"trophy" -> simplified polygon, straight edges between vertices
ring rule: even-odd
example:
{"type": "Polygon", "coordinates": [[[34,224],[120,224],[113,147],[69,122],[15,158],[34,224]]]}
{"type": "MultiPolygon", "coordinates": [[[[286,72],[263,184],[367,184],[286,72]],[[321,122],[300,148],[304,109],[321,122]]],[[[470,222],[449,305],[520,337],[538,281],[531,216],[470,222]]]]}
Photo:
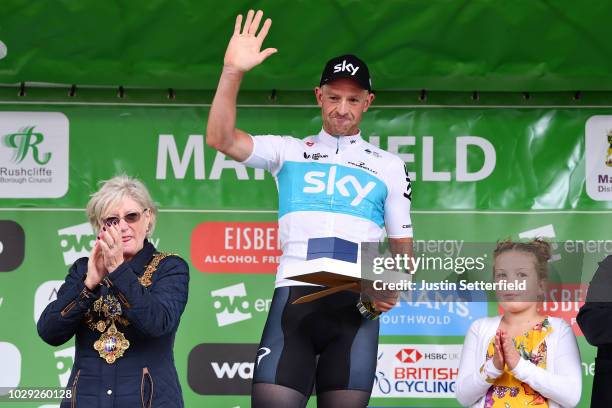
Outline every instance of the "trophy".
{"type": "Polygon", "coordinates": [[[379,255],[379,244],[360,245],[356,243],[336,237],[325,237],[323,238],[312,238],[308,240],[307,256],[306,261],[298,262],[290,266],[291,271],[285,278],[303,282],[323,286],[327,288],[299,298],[292,302],[298,304],[313,301],[340,291],[351,291],[360,295],[360,299],[356,305],[363,317],[374,321],[382,313],[376,310],[372,302],[366,294],[364,289],[373,287],[375,281],[388,282],[410,279],[408,274],[390,271],[375,275],[370,268],[371,260],[375,255],[379,255]]]}

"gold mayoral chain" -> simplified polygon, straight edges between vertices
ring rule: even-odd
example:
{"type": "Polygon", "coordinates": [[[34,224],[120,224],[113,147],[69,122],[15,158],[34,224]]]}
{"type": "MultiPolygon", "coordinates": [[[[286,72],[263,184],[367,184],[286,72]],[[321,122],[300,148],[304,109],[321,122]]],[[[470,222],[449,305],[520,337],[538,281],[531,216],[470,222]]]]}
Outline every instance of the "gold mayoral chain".
{"type": "MultiPolygon", "coordinates": [[[[91,330],[102,333],[99,339],[95,341],[93,347],[108,364],[113,364],[118,358],[122,357],[124,353],[130,346],[130,342],[125,337],[123,333],[117,329],[116,323],[125,327],[129,326],[129,322],[122,314],[121,304],[113,294],[99,297],[93,304],[93,312],[104,316],[95,323],[90,308],[85,316],[85,322],[91,330]]],[[[154,272],[156,271],[160,261],[166,257],[175,254],[167,253],[157,253],[146,267],[145,271],[142,276],[137,279],[143,287],[149,287],[152,283],[151,278],[154,272]]]]}

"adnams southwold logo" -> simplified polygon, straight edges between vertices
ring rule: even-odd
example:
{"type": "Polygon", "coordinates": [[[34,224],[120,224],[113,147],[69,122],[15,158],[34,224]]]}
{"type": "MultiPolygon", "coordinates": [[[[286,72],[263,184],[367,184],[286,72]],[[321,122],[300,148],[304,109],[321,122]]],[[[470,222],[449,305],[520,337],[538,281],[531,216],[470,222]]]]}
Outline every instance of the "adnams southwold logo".
{"type": "Polygon", "coordinates": [[[586,187],[587,193],[592,199],[600,201],[608,201],[612,200],[612,115],[597,115],[589,118],[586,123],[585,130],[585,141],[586,187]]]}
{"type": "Polygon", "coordinates": [[[57,112],[0,112],[0,198],[59,198],[66,194],[68,187],[69,149],[69,123],[67,118],[64,114],[57,112]]]}
{"type": "Polygon", "coordinates": [[[211,291],[211,295],[213,298],[213,305],[216,312],[216,318],[218,326],[221,327],[233,324],[251,319],[253,316],[252,312],[266,312],[270,309],[271,299],[257,299],[252,302],[247,299],[247,291],[244,283],[239,283],[230,286],[211,291]]]}

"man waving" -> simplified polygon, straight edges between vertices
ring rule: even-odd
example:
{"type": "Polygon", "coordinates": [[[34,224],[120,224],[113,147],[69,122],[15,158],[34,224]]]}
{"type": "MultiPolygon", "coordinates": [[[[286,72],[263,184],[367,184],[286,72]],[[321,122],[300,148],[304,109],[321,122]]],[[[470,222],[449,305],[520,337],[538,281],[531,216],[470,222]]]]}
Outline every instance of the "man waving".
{"type": "Polygon", "coordinates": [[[357,247],[362,242],[377,242],[384,236],[385,228],[393,253],[409,253],[412,241],[412,227],[410,217],[411,186],[401,159],[362,140],[359,128],[362,117],[374,100],[368,66],[354,55],[344,55],[332,59],[325,65],[319,86],[315,88],[315,96],[322,113],[323,127],[318,134],[301,139],[288,136],[252,136],[236,127],[236,101],[242,76],[277,51],[273,48],[261,49],[271,24],[270,18],[265,20],[259,31],[263,13],[250,10],[243,25],[242,15],[237,17],[233,34],[225,54],[223,70],[209,115],[206,140],[209,145],[247,166],[266,169],[275,177],[279,192],[279,231],[282,253],[277,273],[273,300],[260,345],[253,381],[252,407],[291,408],[304,406],[316,384],[318,407],[363,407],[367,405],[374,381],[379,324],[373,317],[392,308],[398,299],[396,292],[370,292],[375,310],[364,306],[359,295],[351,292],[340,292],[306,303],[292,305],[293,300],[324,289],[285,278],[296,266],[310,258],[314,250],[335,254],[338,247],[344,248],[339,257],[357,257],[357,247]]]}

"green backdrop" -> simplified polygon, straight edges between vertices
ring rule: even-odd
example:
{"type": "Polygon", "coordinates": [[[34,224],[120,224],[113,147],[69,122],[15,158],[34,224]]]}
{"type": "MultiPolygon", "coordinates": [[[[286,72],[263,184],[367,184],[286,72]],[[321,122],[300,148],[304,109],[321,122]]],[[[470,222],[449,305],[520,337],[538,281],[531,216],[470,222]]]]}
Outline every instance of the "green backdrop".
{"type": "Polygon", "coordinates": [[[589,91],[612,90],[612,46],[609,41],[609,18],[612,8],[609,2],[593,0],[573,1],[520,0],[509,2],[490,0],[396,0],[380,2],[353,0],[299,0],[290,2],[275,0],[221,2],[190,0],[177,2],[165,0],[103,3],[92,0],[75,1],[51,1],[3,0],[0,18],[0,37],[6,56],[0,60],[0,84],[27,81],[168,89],[215,89],[226,45],[233,28],[235,16],[251,8],[263,10],[274,21],[266,44],[279,50],[266,64],[255,69],[245,81],[244,89],[310,89],[319,79],[324,61],[336,55],[355,52],[368,63],[373,74],[374,90],[421,89],[451,91],[589,91]]]}
{"type": "MultiPolygon", "coordinates": [[[[16,221],[25,231],[25,257],[17,269],[0,273],[0,343],[10,343],[18,349],[21,359],[19,386],[61,386],[71,362],[69,344],[53,349],[36,336],[35,315],[53,296],[53,281],[63,281],[69,264],[88,251],[93,234],[85,223],[84,207],[97,182],[123,172],[143,179],[161,209],[153,240],[161,250],[179,253],[190,263],[191,277],[189,301],[176,338],[175,357],[187,407],[249,407],[247,395],[200,395],[188,377],[188,369],[212,370],[189,359],[196,345],[209,343],[254,345],[258,343],[273,289],[273,264],[258,268],[243,264],[210,266],[200,261],[207,255],[235,254],[235,230],[246,227],[274,228],[277,195],[271,176],[241,167],[205,145],[204,140],[208,104],[170,104],[61,102],[20,104],[8,101],[0,108],[0,129],[4,134],[24,134],[28,126],[44,136],[37,146],[39,157],[52,153],[45,165],[36,164],[31,147],[19,164],[13,156],[15,148],[0,145],[0,219],[16,221]],[[2,174],[2,167],[53,169],[52,190],[61,196],[41,197],[47,190],[26,176],[18,188],[2,174]],[[194,243],[194,238],[204,236],[218,244],[213,248],[194,243]],[[234,291],[235,299],[217,291],[229,288],[234,291]],[[63,166],[69,171],[66,181],[58,177],[63,166]],[[222,312],[235,316],[229,324],[222,312]],[[230,239],[224,229],[234,228],[230,239]]],[[[390,105],[383,101],[366,114],[362,127],[363,137],[401,155],[413,176],[413,220],[416,240],[464,240],[470,242],[493,242],[499,238],[543,235],[557,241],[610,241],[612,205],[610,192],[597,192],[604,175],[612,180],[612,167],[607,166],[608,148],[607,132],[612,126],[609,107],[478,105],[390,105]]],[[[320,112],[315,105],[276,104],[272,105],[243,104],[238,110],[239,126],[255,134],[282,134],[302,137],[320,131],[320,112]]],[[[464,318],[447,327],[435,324],[424,331],[414,323],[394,327],[405,334],[381,335],[385,353],[408,349],[454,353],[461,348],[464,318]]],[[[395,391],[385,395],[377,382],[404,363],[381,356],[373,406],[459,406],[449,394],[429,392],[407,394],[395,391]]],[[[575,327],[583,360],[584,386],[581,407],[588,407],[595,351],[575,327]]],[[[227,369],[235,368],[234,379],[222,376],[230,388],[249,380],[249,361],[228,362],[227,369]]],[[[557,304],[550,314],[565,317],[570,324],[580,303],[570,300],[557,304]]],[[[279,254],[274,248],[242,248],[242,253],[258,257],[279,254]]],[[[424,304],[402,305],[399,313],[422,313],[424,304]]],[[[478,312],[475,308],[469,318],[498,313],[495,303],[478,312]]],[[[582,282],[588,282],[596,264],[585,264],[582,282]]],[[[422,360],[414,364],[442,364],[456,368],[456,358],[434,363],[422,360]]],[[[18,404],[35,408],[44,404],[18,404]]],[[[460,319],[450,311],[442,314],[460,319]]]]}

